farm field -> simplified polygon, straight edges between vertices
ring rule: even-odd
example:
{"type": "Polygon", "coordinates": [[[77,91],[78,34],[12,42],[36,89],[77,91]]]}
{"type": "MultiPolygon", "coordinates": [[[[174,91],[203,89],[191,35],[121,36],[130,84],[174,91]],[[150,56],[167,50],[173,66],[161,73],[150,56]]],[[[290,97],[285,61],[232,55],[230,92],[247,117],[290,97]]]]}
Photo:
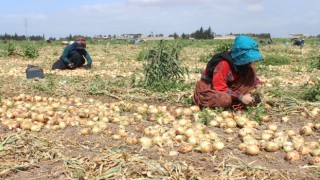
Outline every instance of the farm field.
{"type": "Polygon", "coordinates": [[[9,56],[6,51],[9,43],[0,42],[0,179],[161,179],[316,179],[320,179],[320,86],[318,77],[320,72],[320,46],[307,41],[303,47],[283,45],[284,40],[278,39],[271,45],[261,45],[260,50],[266,60],[255,64],[263,85],[264,95],[260,104],[240,113],[236,113],[230,110],[212,109],[201,110],[192,104],[193,89],[211,53],[216,52],[225,41],[181,41],[182,47],[179,57],[190,72],[183,79],[182,84],[157,90],[147,88],[138,83],[144,80],[144,61],[139,59],[143,53],[158,42],[149,42],[136,45],[127,43],[97,42],[89,42],[87,50],[94,61],[91,70],[78,69],[71,71],[51,70],[51,65],[61,56],[64,46],[57,43],[49,44],[35,44],[40,56],[29,58],[23,55],[23,45],[16,43],[14,53],[9,56]],[[46,77],[42,79],[26,79],[26,68],[29,63],[43,68],[46,77]]]}

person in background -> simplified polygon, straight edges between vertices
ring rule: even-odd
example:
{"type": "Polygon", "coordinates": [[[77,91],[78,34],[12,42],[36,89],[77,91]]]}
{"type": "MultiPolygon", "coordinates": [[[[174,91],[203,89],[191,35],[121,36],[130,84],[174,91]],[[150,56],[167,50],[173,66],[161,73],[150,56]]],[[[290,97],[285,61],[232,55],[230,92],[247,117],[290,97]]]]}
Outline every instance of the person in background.
{"type": "Polygon", "coordinates": [[[256,88],[261,87],[260,81],[256,74],[256,70],[254,67],[253,63],[264,59],[259,51],[257,42],[249,36],[242,35],[236,37],[231,52],[226,52],[214,55],[207,64],[206,69],[202,72],[200,80],[196,84],[193,97],[193,102],[201,108],[209,107],[210,108],[219,107],[227,109],[231,108],[236,111],[241,110],[248,105],[252,104],[255,100],[251,93],[256,88]]]}
{"type": "Polygon", "coordinates": [[[67,69],[74,69],[82,67],[85,63],[87,59],[87,64],[83,67],[86,69],[90,69],[92,64],[92,60],[88,52],[85,50],[86,46],[86,41],[85,39],[80,37],[80,38],[75,39],[77,40],[71,44],[67,45],[64,49],[63,53],[59,59],[59,60],[55,62],[52,66],[52,70],[58,69],[62,70],[67,69]]]}

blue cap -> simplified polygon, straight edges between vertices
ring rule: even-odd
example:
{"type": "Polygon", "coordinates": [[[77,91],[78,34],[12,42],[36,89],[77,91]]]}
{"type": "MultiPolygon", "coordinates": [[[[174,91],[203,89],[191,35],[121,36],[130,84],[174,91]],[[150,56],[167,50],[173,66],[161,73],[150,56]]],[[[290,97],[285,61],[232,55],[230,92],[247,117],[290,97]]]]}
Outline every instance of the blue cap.
{"type": "Polygon", "coordinates": [[[258,48],[258,44],[255,40],[248,36],[242,35],[241,36],[237,36],[234,42],[234,44],[232,48],[231,53],[232,58],[235,65],[242,65],[254,62],[263,60],[263,58],[258,48]]]}

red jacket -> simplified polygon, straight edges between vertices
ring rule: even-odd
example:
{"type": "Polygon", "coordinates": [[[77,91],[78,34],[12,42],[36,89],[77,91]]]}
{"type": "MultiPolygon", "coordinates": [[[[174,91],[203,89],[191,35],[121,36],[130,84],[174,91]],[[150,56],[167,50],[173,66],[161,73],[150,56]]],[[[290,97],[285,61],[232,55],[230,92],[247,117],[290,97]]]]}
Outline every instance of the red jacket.
{"type": "MultiPolygon", "coordinates": [[[[240,92],[231,90],[228,85],[229,84],[240,77],[240,75],[233,71],[232,70],[230,67],[228,62],[226,61],[220,61],[215,68],[213,74],[212,81],[213,89],[217,91],[226,92],[235,100],[241,100],[243,96],[240,92]]],[[[256,80],[256,85],[260,83],[259,79],[257,77],[256,80]]],[[[203,74],[207,75],[206,70],[204,70],[203,74]]],[[[253,66],[252,62],[250,65],[253,66]]]]}

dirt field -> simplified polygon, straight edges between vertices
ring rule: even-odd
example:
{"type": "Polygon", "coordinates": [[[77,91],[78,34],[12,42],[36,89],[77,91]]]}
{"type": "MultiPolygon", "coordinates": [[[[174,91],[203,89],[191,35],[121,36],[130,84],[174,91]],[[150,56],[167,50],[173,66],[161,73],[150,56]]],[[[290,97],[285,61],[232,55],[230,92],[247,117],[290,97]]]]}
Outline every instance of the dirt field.
{"type": "MultiPolygon", "coordinates": [[[[244,111],[241,115],[247,117],[254,132],[250,136],[254,137],[253,144],[258,144],[261,152],[257,156],[248,155],[238,146],[246,139],[238,134],[245,126],[227,127],[226,123],[219,122],[216,126],[210,125],[202,126],[194,122],[205,113],[211,120],[218,116],[224,116],[222,111],[214,110],[201,111],[189,103],[193,92],[193,87],[183,91],[175,91],[164,93],[154,92],[132,85],[132,76],[143,79],[142,62],[136,60],[139,53],[145,46],[139,45],[89,45],[87,49],[93,60],[93,68],[89,71],[82,69],[70,71],[53,71],[49,68],[60,56],[64,46],[47,45],[40,49],[40,56],[34,60],[19,56],[0,57],[2,64],[0,68],[1,97],[0,118],[0,179],[146,179],[307,179],[320,179],[320,162],[314,164],[309,160],[320,155],[311,154],[311,150],[320,148],[320,132],[318,128],[320,121],[319,101],[309,102],[301,98],[301,94],[308,88],[314,86],[319,73],[318,69],[309,67],[310,57],[313,53],[319,51],[319,47],[308,45],[304,47],[286,47],[282,44],[260,47],[263,56],[272,55],[289,57],[292,63],[284,65],[269,65],[257,64],[258,73],[263,83],[265,94],[263,101],[259,106],[264,110],[263,114],[270,118],[255,125],[254,114],[258,111],[244,111]],[[193,135],[204,141],[224,143],[224,148],[204,153],[197,149],[199,142],[188,153],[182,153],[180,148],[193,135]],[[300,142],[299,147],[293,147],[300,155],[299,160],[293,161],[287,160],[282,144],[287,141],[294,142],[295,137],[300,142]],[[46,79],[26,79],[25,71],[28,63],[43,67],[46,79]],[[272,131],[272,141],[279,141],[279,150],[268,152],[264,149],[266,141],[262,141],[261,134],[272,131]],[[299,135],[303,126],[311,127],[312,133],[299,135]],[[154,141],[148,146],[139,141],[141,137],[146,137],[154,141]],[[310,152],[304,153],[300,146],[307,147],[310,152]],[[277,125],[275,130],[268,129],[270,124],[277,125]],[[162,136],[161,141],[153,139],[158,136],[162,136]],[[296,134],[288,136],[288,130],[296,134]],[[188,129],[195,130],[190,136],[188,129]],[[30,127],[26,126],[28,120],[30,127]],[[87,135],[86,130],[90,130],[87,135]]],[[[199,70],[205,67],[206,62],[200,62],[198,58],[213,48],[205,45],[198,47],[187,46],[182,49],[181,58],[189,66],[190,74],[184,81],[193,85],[199,78],[199,70]]],[[[230,111],[224,119],[240,116],[230,111]]]]}

